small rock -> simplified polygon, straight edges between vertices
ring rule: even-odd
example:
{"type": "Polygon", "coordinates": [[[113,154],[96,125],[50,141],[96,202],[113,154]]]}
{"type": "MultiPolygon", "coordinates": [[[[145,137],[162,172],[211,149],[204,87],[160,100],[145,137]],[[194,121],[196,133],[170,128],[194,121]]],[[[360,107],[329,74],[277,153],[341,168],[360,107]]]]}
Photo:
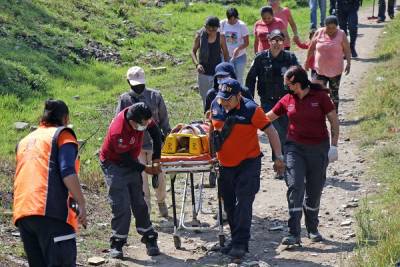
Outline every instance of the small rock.
{"type": "Polygon", "coordinates": [[[38,129],[38,126],[34,125],[31,125],[29,128],[30,131],[32,132],[38,129]]]}
{"type": "Polygon", "coordinates": [[[15,129],[18,130],[24,130],[28,128],[29,127],[29,123],[23,122],[15,122],[14,125],[15,129]]]}
{"type": "Polygon", "coordinates": [[[75,95],[74,97],[73,95],[73,99],[78,100],[80,99],[80,96],[79,95],[75,95]]]}
{"type": "Polygon", "coordinates": [[[153,67],[155,68],[151,68],[151,72],[154,73],[164,73],[168,70],[167,69],[166,67],[153,67]]]}
{"type": "Polygon", "coordinates": [[[340,226],[350,226],[352,224],[352,220],[346,220],[342,222],[341,222],[340,226]]]}
{"type": "Polygon", "coordinates": [[[350,140],[350,138],[348,138],[344,139],[345,142],[349,142],[350,140]]]}
{"type": "Polygon", "coordinates": [[[253,261],[249,262],[245,262],[244,261],[243,266],[254,267],[258,267],[260,266],[258,261],[253,261]]]}
{"type": "Polygon", "coordinates": [[[97,266],[105,263],[106,262],[104,258],[95,256],[96,257],[92,257],[88,259],[88,264],[91,265],[97,266]]]}
{"type": "Polygon", "coordinates": [[[277,226],[269,228],[269,231],[282,231],[284,227],[285,226],[280,225],[278,226],[277,226]]]}
{"type": "Polygon", "coordinates": [[[20,232],[12,232],[11,235],[15,237],[20,237],[20,232]]]}
{"type": "Polygon", "coordinates": [[[230,263],[226,266],[229,267],[238,267],[239,265],[235,263],[230,263]]]}
{"type": "MultiPolygon", "coordinates": [[[[379,77],[376,77],[376,81],[377,81],[381,82],[385,80],[385,78],[381,76],[377,76],[379,77]]],[[[383,33],[385,33],[384,31],[383,33]]]]}
{"type": "Polygon", "coordinates": [[[319,255],[318,253],[312,253],[309,255],[314,256],[315,256],[315,257],[319,255]]]}

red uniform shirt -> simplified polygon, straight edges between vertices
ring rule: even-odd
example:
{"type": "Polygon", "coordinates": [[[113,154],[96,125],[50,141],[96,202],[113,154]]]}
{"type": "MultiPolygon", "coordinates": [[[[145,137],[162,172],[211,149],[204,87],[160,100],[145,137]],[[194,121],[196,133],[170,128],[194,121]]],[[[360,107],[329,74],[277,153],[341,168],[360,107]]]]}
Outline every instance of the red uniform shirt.
{"type": "Polygon", "coordinates": [[[289,120],[289,124],[287,138],[288,140],[304,144],[318,144],[328,139],[329,137],[326,122],[326,114],[327,114],[336,108],[325,90],[310,90],[308,94],[302,99],[298,98],[296,95],[287,94],[276,104],[272,110],[276,115],[281,116],[287,113],[289,120]]]}
{"type": "MultiPolygon", "coordinates": [[[[143,141],[143,136],[144,132],[135,130],[130,126],[125,118],[128,107],[119,113],[112,121],[110,125],[102,146],[100,152],[100,161],[108,160],[112,162],[117,164],[122,161],[121,154],[128,152],[132,158],[132,159],[136,160],[141,152],[141,148],[143,141]]],[[[148,127],[155,123],[152,120],[148,127]]]]}

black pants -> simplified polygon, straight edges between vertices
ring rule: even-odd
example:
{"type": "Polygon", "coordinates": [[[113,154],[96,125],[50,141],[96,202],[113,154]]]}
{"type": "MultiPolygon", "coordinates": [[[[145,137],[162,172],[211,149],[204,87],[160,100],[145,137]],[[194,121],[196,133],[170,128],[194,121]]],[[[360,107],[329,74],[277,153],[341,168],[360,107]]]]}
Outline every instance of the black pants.
{"type": "MultiPolygon", "coordinates": [[[[378,3],[379,8],[378,11],[378,18],[382,19],[380,20],[385,20],[386,16],[385,17],[386,8],[386,4],[385,0],[379,0],[378,3]]],[[[387,12],[389,16],[394,16],[394,12],[395,0],[388,0],[388,5],[387,12]]]]}
{"type": "Polygon", "coordinates": [[[24,246],[28,261],[30,267],[72,267],[76,266],[76,260],[77,254],[75,233],[72,227],[68,224],[59,220],[54,219],[42,216],[30,216],[20,219],[17,223],[24,246]]]}
{"type": "Polygon", "coordinates": [[[326,178],[326,172],[328,161],[329,141],[316,145],[305,145],[289,141],[285,144],[286,174],[285,180],[288,188],[287,193],[287,197],[289,212],[289,219],[288,221],[289,233],[296,236],[300,236],[301,228],[301,218],[304,209],[306,227],[308,232],[315,233],[318,229],[319,222],[318,217],[321,196],[326,178]]]}
{"type": "Polygon", "coordinates": [[[132,214],[135,218],[137,232],[144,237],[157,236],[153,228],[148,211],[148,208],[144,198],[142,177],[140,172],[134,171],[131,168],[119,166],[115,164],[107,162],[108,163],[100,163],[105,176],[108,189],[108,199],[112,209],[112,217],[111,221],[112,235],[110,239],[111,247],[114,248],[121,249],[126,242],[128,237],[132,214]]]}
{"type": "Polygon", "coordinates": [[[349,32],[350,38],[350,46],[353,50],[355,47],[358,30],[358,16],[357,11],[358,13],[359,5],[357,4],[346,4],[348,5],[343,4],[338,6],[337,13],[340,28],[346,33],[346,36],[349,32]]]}
{"type": "Polygon", "coordinates": [[[233,246],[239,246],[247,248],[250,237],[250,231],[252,219],[252,206],[255,198],[255,194],[259,191],[260,186],[261,156],[259,157],[242,161],[238,166],[232,167],[220,167],[220,180],[218,184],[221,195],[224,201],[224,208],[227,214],[229,224],[230,228],[233,246]]]}

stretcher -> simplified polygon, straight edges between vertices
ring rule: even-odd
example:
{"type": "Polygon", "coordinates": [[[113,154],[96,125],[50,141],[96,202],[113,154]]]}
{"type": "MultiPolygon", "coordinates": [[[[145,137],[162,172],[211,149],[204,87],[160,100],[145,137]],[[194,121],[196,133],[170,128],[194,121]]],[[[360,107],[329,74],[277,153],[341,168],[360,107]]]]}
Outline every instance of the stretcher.
{"type": "Polygon", "coordinates": [[[208,148],[208,139],[203,136],[194,136],[174,134],[168,136],[163,148],[161,160],[162,172],[170,176],[174,228],[173,237],[175,248],[181,248],[181,241],[179,231],[181,229],[192,231],[206,231],[214,229],[218,227],[218,235],[220,246],[224,246],[225,240],[225,236],[223,232],[222,205],[220,194],[217,186],[218,211],[216,225],[206,226],[202,226],[198,218],[198,214],[214,214],[210,212],[203,211],[203,191],[205,174],[210,173],[215,173],[218,177],[218,161],[210,155],[208,148]],[[192,139],[189,145],[195,145],[194,150],[193,148],[184,153],[176,153],[176,144],[175,140],[177,136],[184,136],[192,139]],[[180,173],[185,175],[179,176],[185,179],[179,216],[179,220],[177,214],[177,210],[175,184],[177,178],[180,173]],[[185,210],[189,186],[190,186],[192,217],[191,226],[186,220],[186,215],[185,210]],[[201,178],[199,184],[197,197],[195,193],[194,175],[197,173],[201,174],[201,178]]]}

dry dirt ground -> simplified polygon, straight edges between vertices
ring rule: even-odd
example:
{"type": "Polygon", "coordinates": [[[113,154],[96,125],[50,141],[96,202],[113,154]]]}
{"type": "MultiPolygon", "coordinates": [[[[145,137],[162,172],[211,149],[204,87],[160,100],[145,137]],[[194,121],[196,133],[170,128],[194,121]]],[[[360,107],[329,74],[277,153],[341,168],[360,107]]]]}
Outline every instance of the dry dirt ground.
{"type": "MultiPolygon", "coordinates": [[[[270,149],[265,137],[261,136],[262,149],[265,155],[262,170],[261,188],[256,197],[253,212],[252,237],[250,243],[250,252],[240,265],[247,266],[349,266],[346,262],[355,246],[356,234],[354,213],[357,207],[362,205],[362,199],[368,194],[373,193],[377,185],[366,174],[368,163],[358,145],[356,140],[350,139],[350,133],[360,120],[355,115],[357,93],[362,89],[363,78],[377,61],[372,55],[379,36],[384,25],[366,19],[371,13],[371,8],[365,8],[359,12],[359,36],[357,46],[359,58],[352,61],[351,74],[343,77],[340,90],[340,110],[341,132],[339,146],[339,160],[329,166],[326,185],[323,193],[320,210],[320,232],[326,238],[322,243],[314,244],[310,243],[303,228],[303,246],[290,250],[284,250],[279,244],[282,238],[287,234],[286,221],[288,217],[286,195],[286,186],[284,181],[274,179],[271,163],[269,161],[270,149]]],[[[126,260],[108,260],[102,266],[198,266],[237,266],[227,257],[210,249],[218,243],[217,230],[198,232],[181,231],[182,250],[175,249],[172,234],[172,228],[159,228],[159,245],[163,255],[151,258],[147,256],[144,248],[135,232],[133,222],[128,245],[124,249],[126,260]]],[[[78,239],[79,251],[83,252],[82,246],[86,242],[93,244],[94,239],[103,240],[103,249],[92,250],[88,253],[80,253],[78,263],[82,266],[86,266],[88,257],[95,256],[106,257],[105,251],[109,232],[110,211],[107,206],[105,192],[97,194],[89,193],[89,213],[92,230],[83,231],[78,239]]],[[[215,189],[205,189],[204,210],[216,213],[217,201],[215,189]]],[[[13,228],[2,225],[2,241],[9,245],[19,241],[17,237],[12,236],[13,228]]],[[[177,181],[177,200],[181,199],[183,178],[177,181]]],[[[201,221],[211,224],[215,222],[211,215],[200,216],[201,221]]],[[[9,255],[7,259],[13,259],[13,266],[21,265],[21,258],[9,255]]],[[[297,53],[300,59],[304,57],[304,52],[297,53]]],[[[12,264],[3,262],[7,267],[12,264]]],[[[186,210],[191,209],[190,202],[186,210]]],[[[224,233],[228,233],[227,225],[224,233]]]]}

